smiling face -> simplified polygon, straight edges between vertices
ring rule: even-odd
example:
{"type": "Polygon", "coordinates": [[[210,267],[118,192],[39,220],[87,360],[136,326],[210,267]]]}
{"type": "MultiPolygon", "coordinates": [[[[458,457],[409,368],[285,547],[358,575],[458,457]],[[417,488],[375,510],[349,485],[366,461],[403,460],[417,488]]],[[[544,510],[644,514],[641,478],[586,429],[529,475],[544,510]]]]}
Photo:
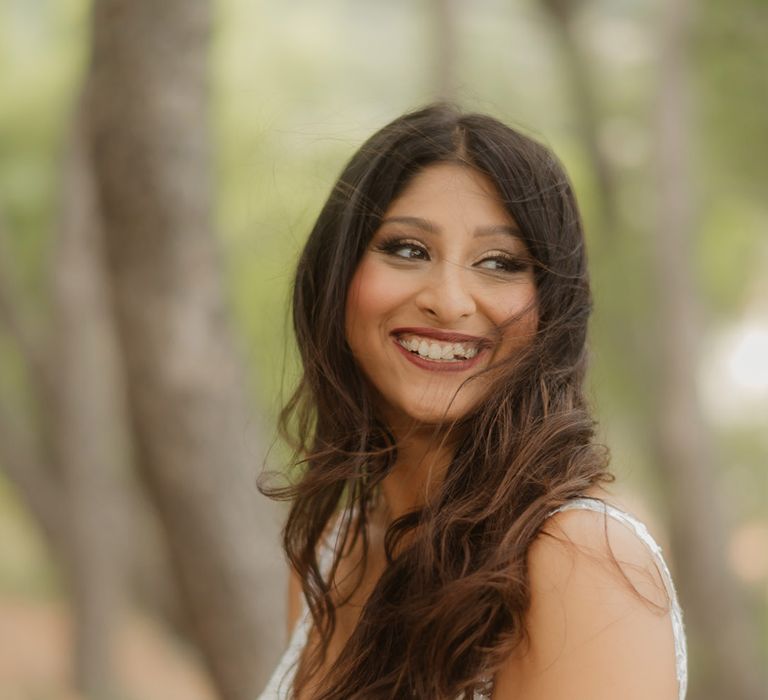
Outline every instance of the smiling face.
{"type": "Polygon", "coordinates": [[[443,162],[426,168],[416,175],[399,197],[390,204],[351,281],[346,310],[346,337],[355,358],[377,393],[381,415],[391,428],[409,423],[436,424],[457,420],[481,399],[487,388],[482,379],[466,381],[489,366],[512,356],[530,341],[538,323],[533,268],[515,222],[503,206],[491,180],[471,167],[443,162]]]}

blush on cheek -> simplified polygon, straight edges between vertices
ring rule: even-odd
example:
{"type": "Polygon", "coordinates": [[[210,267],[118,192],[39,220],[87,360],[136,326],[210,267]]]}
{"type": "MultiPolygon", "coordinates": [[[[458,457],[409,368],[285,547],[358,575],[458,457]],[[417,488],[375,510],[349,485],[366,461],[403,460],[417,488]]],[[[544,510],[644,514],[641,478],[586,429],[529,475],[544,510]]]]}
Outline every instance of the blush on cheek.
{"type": "Polygon", "coordinates": [[[499,352],[496,356],[496,359],[508,358],[523,350],[534,341],[538,328],[538,323],[539,319],[537,310],[533,308],[519,318],[515,319],[507,326],[502,329],[502,335],[499,352]]]}
{"type": "Polygon", "coordinates": [[[375,315],[375,294],[371,288],[370,275],[366,274],[366,266],[364,260],[358,267],[351,281],[348,293],[345,314],[345,327],[347,340],[354,355],[360,360],[363,355],[367,354],[366,343],[366,338],[369,334],[369,329],[366,321],[375,315]]]}
{"type": "Polygon", "coordinates": [[[371,329],[377,326],[397,305],[399,295],[390,271],[370,257],[365,256],[358,267],[350,284],[346,308],[347,333],[354,333],[356,329],[371,329]]]}
{"type": "Polygon", "coordinates": [[[349,327],[350,316],[354,314],[358,303],[360,291],[360,280],[356,271],[351,281],[347,293],[345,312],[345,316],[347,328],[349,327]]]}

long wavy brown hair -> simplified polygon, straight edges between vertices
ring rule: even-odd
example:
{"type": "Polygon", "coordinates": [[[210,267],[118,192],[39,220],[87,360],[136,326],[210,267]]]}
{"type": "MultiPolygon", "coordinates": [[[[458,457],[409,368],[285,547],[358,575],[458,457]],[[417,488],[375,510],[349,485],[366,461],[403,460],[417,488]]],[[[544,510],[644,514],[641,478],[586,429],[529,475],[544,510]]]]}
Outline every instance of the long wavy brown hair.
{"type": "Polygon", "coordinates": [[[517,223],[534,265],[539,325],[526,351],[489,370],[495,373],[485,398],[453,427],[455,449],[445,476],[426,504],[392,522],[384,539],[388,565],[364,606],[356,628],[319,687],[317,700],[385,699],[415,697],[424,700],[443,700],[470,695],[482,679],[496,672],[511,651],[528,640],[523,620],[531,599],[525,556],[550,511],[596,484],[612,481],[605,449],[594,442],[595,425],[584,398],[587,324],[592,309],[582,222],[570,182],[557,158],[542,144],[486,115],[464,113],[442,102],[397,118],[366,141],[344,168],[314,226],[299,261],[293,292],[293,325],[303,365],[301,381],[281,414],[281,429],[293,445],[300,476],[287,486],[259,486],[268,496],[292,501],[282,541],[289,561],[299,578],[320,642],[301,664],[293,685],[298,693],[323,665],[336,620],[330,587],[343,552],[361,539],[363,571],[368,551],[367,516],[380,484],[396,461],[396,440],[377,414],[372,394],[345,338],[345,306],[351,278],[386,210],[419,171],[434,163],[462,163],[494,181],[501,201],[517,223]],[[320,572],[317,547],[330,522],[341,512],[340,542],[330,572],[320,572]]]}

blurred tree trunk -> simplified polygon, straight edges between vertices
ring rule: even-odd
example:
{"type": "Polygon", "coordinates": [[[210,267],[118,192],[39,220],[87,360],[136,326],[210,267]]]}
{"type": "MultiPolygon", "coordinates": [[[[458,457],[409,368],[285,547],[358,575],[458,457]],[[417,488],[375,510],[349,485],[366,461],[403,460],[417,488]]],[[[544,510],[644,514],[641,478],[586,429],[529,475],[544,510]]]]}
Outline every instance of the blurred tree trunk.
{"type": "Polygon", "coordinates": [[[208,49],[211,5],[201,0],[103,0],[94,4],[93,45],[88,86],[91,143],[122,346],[127,368],[129,401],[141,467],[163,524],[195,634],[222,695],[229,700],[255,698],[279,654],[283,596],[274,565],[278,561],[276,511],[256,493],[254,479],[260,455],[249,441],[256,428],[247,408],[244,377],[235,350],[220,277],[220,260],[213,232],[208,90],[208,49]]]}
{"type": "Polygon", "coordinates": [[[61,168],[61,187],[50,261],[48,325],[44,330],[31,327],[30,321],[37,313],[27,306],[25,295],[8,262],[13,259],[5,228],[0,231],[0,325],[18,348],[32,401],[24,411],[11,396],[0,396],[0,464],[39,527],[52,557],[70,593],[75,619],[74,677],[77,687],[91,698],[115,697],[113,666],[114,641],[127,595],[178,631],[181,626],[175,590],[164,562],[159,532],[132,475],[122,372],[101,248],[101,231],[81,110],[73,120],[61,168]]]}
{"type": "Polygon", "coordinates": [[[456,0],[431,0],[430,4],[431,22],[435,47],[434,57],[435,61],[433,82],[437,98],[450,101],[457,99],[458,79],[457,71],[458,57],[458,33],[459,11],[456,0]]]}
{"type": "Polygon", "coordinates": [[[659,356],[658,405],[656,431],[658,462],[667,484],[672,537],[682,601],[696,662],[690,696],[699,700],[759,700],[767,688],[759,677],[756,631],[747,618],[744,597],[727,564],[726,535],[731,518],[717,489],[715,450],[700,410],[695,379],[696,359],[702,336],[700,329],[701,315],[692,266],[694,255],[695,207],[689,168],[690,133],[692,121],[686,60],[690,14],[689,0],[669,0],[664,6],[660,36],[659,91],[656,107],[656,176],[658,208],[655,264],[660,297],[657,304],[659,356]]]}
{"type": "Polygon", "coordinates": [[[76,583],[74,604],[83,608],[80,623],[85,647],[95,653],[84,653],[78,663],[94,669],[88,676],[96,675],[104,645],[85,642],[99,628],[107,629],[106,616],[112,618],[125,603],[136,603],[177,633],[187,633],[178,598],[178,592],[168,565],[162,530],[141,483],[136,479],[123,362],[115,318],[87,126],[86,101],[84,97],[75,115],[63,164],[56,233],[51,264],[51,292],[52,322],[47,375],[53,378],[53,393],[44,420],[68,494],[64,525],[74,533],[68,566],[76,583]],[[90,623],[91,611],[103,597],[103,622],[90,623]]]}
{"type": "MultiPolygon", "coordinates": [[[[8,475],[40,525],[72,596],[75,618],[75,681],[78,689],[93,698],[113,698],[117,690],[112,671],[112,654],[121,606],[122,549],[117,538],[120,496],[114,480],[116,461],[125,457],[116,449],[119,420],[113,391],[118,367],[107,305],[93,245],[98,239],[92,187],[84,164],[83,137],[76,125],[62,169],[63,188],[52,260],[51,326],[48,338],[34,334],[28,324],[29,314],[10,270],[4,264],[0,273],[0,299],[6,328],[15,340],[25,365],[33,399],[28,416],[14,415],[4,404],[0,424],[2,462],[8,475]]],[[[3,262],[10,259],[8,247],[3,240],[3,262]]]]}
{"type": "Polygon", "coordinates": [[[575,110],[577,133],[584,148],[595,180],[600,210],[599,226],[604,244],[610,245],[620,231],[616,181],[611,166],[600,145],[600,127],[598,97],[589,63],[581,47],[575,25],[577,14],[584,0],[541,0],[541,4],[549,17],[556,34],[561,54],[565,87],[569,91],[575,110]]]}
{"type": "Polygon", "coordinates": [[[62,188],[51,260],[50,325],[44,334],[33,333],[29,325],[31,310],[24,303],[19,285],[5,263],[0,271],[0,304],[5,328],[17,343],[33,399],[26,417],[3,403],[0,412],[1,457],[6,472],[42,530],[72,598],[75,620],[75,681],[78,689],[93,698],[114,697],[117,691],[112,659],[123,599],[122,574],[125,570],[121,531],[124,490],[120,488],[118,473],[126,470],[127,453],[123,418],[119,409],[119,363],[104,278],[98,252],[98,224],[80,119],[75,119],[62,167],[62,188]]]}
{"type": "Polygon", "coordinates": [[[124,608],[125,594],[123,583],[128,567],[125,558],[126,532],[123,479],[130,469],[121,369],[100,247],[100,225],[81,114],[75,117],[64,163],[57,229],[52,260],[52,342],[48,343],[50,376],[54,378],[50,402],[45,405],[45,422],[50,433],[55,463],[59,466],[65,506],[64,524],[69,544],[68,575],[76,622],[76,685],[88,698],[111,698],[117,694],[113,659],[117,634],[124,608]]]}

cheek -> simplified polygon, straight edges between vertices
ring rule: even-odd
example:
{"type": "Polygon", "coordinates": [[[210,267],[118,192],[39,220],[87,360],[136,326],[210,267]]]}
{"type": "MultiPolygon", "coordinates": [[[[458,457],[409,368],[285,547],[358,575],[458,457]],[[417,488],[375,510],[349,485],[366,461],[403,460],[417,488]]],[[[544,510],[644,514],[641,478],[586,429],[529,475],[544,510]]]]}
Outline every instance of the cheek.
{"type": "Polygon", "coordinates": [[[504,339],[503,344],[509,349],[518,348],[527,344],[532,340],[538,328],[539,319],[535,286],[532,282],[509,290],[506,294],[500,295],[494,300],[493,308],[489,313],[494,324],[504,329],[504,339]]]}
{"type": "Polygon", "coordinates": [[[392,272],[366,255],[358,267],[351,281],[346,307],[346,332],[351,345],[360,340],[361,335],[368,332],[394,312],[398,307],[401,301],[397,283],[393,278],[392,272]]]}

